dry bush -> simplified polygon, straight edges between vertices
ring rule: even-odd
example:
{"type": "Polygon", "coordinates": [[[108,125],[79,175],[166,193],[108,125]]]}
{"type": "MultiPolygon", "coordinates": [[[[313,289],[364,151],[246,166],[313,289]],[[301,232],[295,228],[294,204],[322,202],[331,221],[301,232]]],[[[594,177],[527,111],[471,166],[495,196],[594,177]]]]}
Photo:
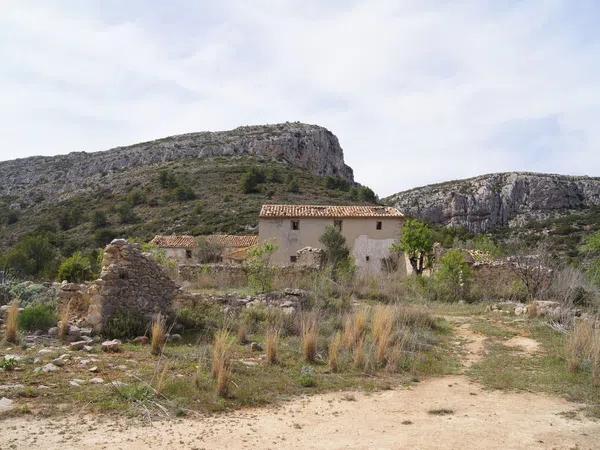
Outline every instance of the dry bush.
{"type": "Polygon", "coordinates": [[[278,360],[278,353],[280,334],[280,330],[273,328],[269,328],[266,334],[266,355],[268,364],[276,364],[278,360]]]}
{"type": "Polygon", "coordinates": [[[393,339],[393,329],[396,318],[396,312],[394,307],[378,305],[376,306],[373,314],[372,331],[375,347],[375,358],[378,365],[382,365],[385,363],[387,351],[391,344],[393,339]]]}
{"type": "Polygon", "coordinates": [[[369,316],[369,312],[367,308],[362,308],[346,316],[344,323],[343,338],[343,345],[350,350],[359,340],[363,335],[366,329],[369,316]]]}
{"type": "Polygon", "coordinates": [[[538,318],[539,314],[539,308],[537,303],[536,302],[532,302],[527,305],[527,314],[530,319],[538,318]]]}
{"type": "Polygon", "coordinates": [[[395,319],[398,325],[408,327],[415,328],[436,329],[437,327],[435,317],[428,312],[421,309],[410,306],[397,306],[394,311],[395,315],[395,319]]]}
{"type": "Polygon", "coordinates": [[[59,319],[60,317],[60,321],[58,325],[58,335],[59,339],[63,340],[67,337],[69,329],[69,321],[71,305],[71,301],[70,301],[61,309],[59,319]]]}
{"type": "Polygon", "coordinates": [[[329,362],[329,366],[332,372],[338,372],[339,368],[340,351],[342,347],[342,336],[340,332],[337,332],[331,340],[329,345],[328,354],[329,362]]]}
{"type": "Polygon", "coordinates": [[[302,343],[302,348],[304,359],[308,362],[314,362],[317,350],[318,332],[318,325],[316,315],[311,314],[304,317],[302,321],[301,331],[302,343]]]}
{"type": "Polygon", "coordinates": [[[231,335],[227,329],[221,329],[215,334],[212,355],[212,370],[211,370],[213,378],[217,379],[220,371],[224,369],[229,369],[229,361],[232,344],[231,335]]]}
{"type": "Polygon", "coordinates": [[[5,331],[5,338],[7,342],[17,343],[18,326],[19,306],[19,301],[13,301],[10,306],[7,312],[6,318],[5,331]]]}
{"type": "Polygon", "coordinates": [[[237,337],[238,343],[243,345],[247,343],[248,341],[248,326],[244,322],[240,322],[237,329],[237,337]]]}
{"type": "MultiPolygon", "coordinates": [[[[155,388],[156,392],[160,395],[163,391],[166,383],[168,367],[168,363],[165,363],[162,369],[159,374],[157,379],[155,388]]],[[[158,371],[158,366],[157,369],[158,371]]]]}
{"type": "Polygon", "coordinates": [[[364,368],[366,360],[365,349],[365,341],[364,337],[359,339],[355,345],[353,355],[353,364],[356,369],[364,368]]]}
{"type": "Polygon", "coordinates": [[[151,354],[155,355],[159,355],[162,351],[166,340],[166,324],[165,320],[160,313],[155,317],[152,323],[151,332],[151,354]]]}
{"type": "Polygon", "coordinates": [[[583,362],[590,356],[594,334],[593,326],[587,321],[582,320],[577,322],[571,334],[568,336],[565,349],[568,368],[571,372],[575,372],[580,369],[583,362]]]}

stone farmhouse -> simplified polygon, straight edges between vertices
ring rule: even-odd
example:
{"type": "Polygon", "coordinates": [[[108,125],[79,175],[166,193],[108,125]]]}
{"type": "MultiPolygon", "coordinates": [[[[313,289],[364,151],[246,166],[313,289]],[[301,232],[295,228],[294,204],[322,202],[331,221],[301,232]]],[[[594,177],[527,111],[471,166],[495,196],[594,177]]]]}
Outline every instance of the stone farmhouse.
{"type": "Polygon", "coordinates": [[[248,256],[249,250],[260,243],[270,242],[276,245],[276,251],[271,257],[271,262],[274,266],[287,267],[292,266],[307,267],[318,267],[322,252],[319,240],[328,225],[334,226],[342,233],[360,272],[373,274],[385,271],[397,271],[403,274],[410,273],[411,269],[406,258],[391,254],[390,249],[392,245],[400,236],[405,217],[397,208],[382,206],[328,206],[306,205],[263,205],[259,217],[259,235],[227,235],[191,236],[185,235],[157,236],[150,242],[165,250],[167,256],[176,260],[179,265],[192,265],[206,262],[202,246],[203,242],[209,245],[213,252],[218,248],[218,257],[209,262],[232,264],[241,264],[248,256]]]}
{"type": "MultiPolygon", "coordinates": [[[[273,264],[279,266],[295,265],[306,247],[317,248],[323,246],[319,241],[327,226],[335,226],[343,235],[359,270],[363,273],[376,273],[391,269],[392,256],[389,248],[400,236],[405,217],[397,208],[382,206],[326,206],[304,205],[263,205],[259,217],[259,242],[271,242],[278,247],[271,259],[273,264]]],[[[406,274],[409,269],[404,258],[396,258],[392,268],[406,274]]]]}

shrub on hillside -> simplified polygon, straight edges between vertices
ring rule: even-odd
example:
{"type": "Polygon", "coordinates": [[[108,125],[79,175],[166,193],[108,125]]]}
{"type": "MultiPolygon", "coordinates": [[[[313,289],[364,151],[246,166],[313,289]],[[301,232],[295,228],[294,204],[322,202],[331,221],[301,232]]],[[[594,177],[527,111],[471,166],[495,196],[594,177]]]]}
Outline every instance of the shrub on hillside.
{"type": "Polygon", "coordinates": [[[242,175],[241,180],[241,184],[242,192],[247,193],[245,194],[258,192],[258,188],[259,184],[264,183],[266,178],[264,171],[256,167],[251,167],[242,175]]]}
{"type": "Polygon", "coordinates": [[[26,306],[33,303],[40,303],[55,304],[57,297],[57,291],[53,288],[44,286],[43,284],[34,283],[30,281],[24,281],[26,282],[17,283],[10,285],[9,295],[11,299],[19,299],[21,306],[25,307],[26,306]]]}
{"type": "Polygon", "coordinates": [[[122,224],[131,224],[137,222],[139,219],[135,213],[133,207],[130,203],[124,202],[117,207],[117,213],[122,224]]]}
{"type": "Polygon", "coordinates": [[[97,229],[106,227],[108,224],[108,219],[105,212],[100,210],[95,210],[92,217],[92,222],[93,226],[97,229]]]}
{"type": "Polygon", "coordinates": [[[36,303],[26,307],[24,309],[19,316],[19,327],[26,330],[46,330],[55,325],[56,326],[57,318],[54,306],[49,304],[36,303]]]}
{"type": "Polygon", "coordinates": [[[207,302],[202,302],[192,306],[183,308],[178,311],[176,319],[187,331],[196,331],[205,337],[211,336],[225,324],[225,314],[221,306],[207,302]]]}
{"type": "Polygon", "coordinates": [[[57,251],[50,241],[46,234],[34,234],[26,237],[22,240],[10,251],[6,257],[5,264],[15,272],[20,275],[38,278],[44,277],[51,278],[56,268],[56,263],[57,251]]]}
{"type": "Polygon", "coordinates": [[[142,315],[129,311],[119,311],[109,319],[103,329],[102,333],[106,338],[118,339],[133,338],[139,336],[145,335],[149,327],[148,321],[142,315]]]}
{"type": "Polygon", "coordinates": [[[195,191],[188,186],[179,185],[175,190],[175,195],[178,201],[187,201],[194,200],[196,197],[195,191]]]}
{"type": "Polygon", "coordinates": [[[72,256],[68,258],[60,265],[57,276],[58,281],[66,281],[74,283],[80,283],[91,279],[93,274],[92,266],[90,260],[79,252],[75,252],[72,256]]]}

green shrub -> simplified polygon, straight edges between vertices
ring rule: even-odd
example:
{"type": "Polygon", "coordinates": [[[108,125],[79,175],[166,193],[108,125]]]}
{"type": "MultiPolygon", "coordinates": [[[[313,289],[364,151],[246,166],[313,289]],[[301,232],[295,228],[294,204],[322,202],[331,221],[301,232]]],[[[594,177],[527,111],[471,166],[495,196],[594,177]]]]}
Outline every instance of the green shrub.
{"type": "Polygon", "coordinates": [[[108,220],[105,212],[100,210],[95,210],[92,217],[92,222],[93,226],[97,229],[106,227],[108,224],[108,220]]]}
{"type": "Polygon", "coordinates": [[[454,249],[447,252],[440,260],[439,268],[435,275],[435,279],[441,299],[448,301],[457,301],[466,298],[472,277],[472,273],[470,268],[464,257],[463,252],[456,249],[454,249]]]}
{"type": "Polygon", "coordinates": [[[19,274],[23,276],[40,277],[51,277],[56,269],[56,262],[57,252],[56,247],[51,243],[47,234],[33,234],[26,237],[17,244],[8,254],[5,261],[6,265],[19,274]]]}
{"type": "Polygon", "coordinates": [[[80,283],[91,279],[93,274],[92,267],[89,258],[83,256],[80,252],[76,252],[62,263],[59,268],[57,277],[58,281],[66,281],[74,283],[80,283]]]}
{"type": "Polygon", "coordinates": [[[296,179],[292,179],[288,184],[287,189],[289,193],[300,193],[300,189],[298,181],[296,179]]]}
{"type": "Polygon", "coordinates": [[[162,170],[159,175],[159,182],[162,188],[169,189],[177,187],[178,183],[176,176],[171,172],[167,170],[162,170]]]}
{"type": "Polygon", "coordinates": [[[269,292],[272,288],[274,273],[273,267],[269,263],[270,257],[276,250],[277,247],[273,244],[268,242],[250,250],[248,259],[245,262],[245,268],[248,274],[248,281],[249,285],[255,292],[260,293],[269,292]]]}
{"type": "Polygon", "coordinates": [[[19,322],[20,328],[27,330],[46,330],[57,324],[57,318],[55,310],[53,306],[49,304],[36,303],[26,307],[19,315],[19,322]]]}
{"type": "Polygon", "coordinates": [[[309,366],[303,366],[300,373],[299,378],[299,383],[304,387],[312,387],[316,386],[316,382],[315,371],[313,367],[309,366]]]}
{"type": "Polygon", "coordinates": [[[117,213],[122,224],[131,224],[137,222],[139,219],[135,213],[133,207],[130,203],[124,202],[117,207],[117,213]]]}
{"type": "Polygon", "coordinates": [[[218,305],[207,302],[201,302],[192,307],[187,307],[180,309],[177,313],[177,321],[187,330],[199,331],[203,336],[207,337],[211,336],[218,330],[222,328],[225,322],[225,315],[221,307],[218,305]]]}
{"type": "Polygon", "coordinates": [[[258,192],[258,184],[266,182],[266,176],[263,170],[259,168],[255,167],[251,167],[242,175],[241,180],[241,186],[242,192],[247,194],[254,193],[258,192]]]}
{"type": "Polygon", "coordinates": [[[54,304],[57,298],[55,290],[47,287],[42,284],[35,283],[30,281],[26,281],[21,283],[11,284],[9,291],[9,295],[10,299],[19,299],[21,306],[25,307],[33,303],[41,303],[54,304]]]}
{"type": "Polygon", "coordinates": [[[108,319],[103,329],[103,336],[114,339],[134,338],[138,336],[145,335],[148,329],[148,321],[142,316],[136,313],[128,311],[119,311],[108,319]]]}
{"type": "Polygon", "coordinates": [[[178,186],[175,190],[175,195],[178,201],[188,201],[193,200],[197,197],[196,196],[195,192],[190,187],[186,186],[178,186]]]}

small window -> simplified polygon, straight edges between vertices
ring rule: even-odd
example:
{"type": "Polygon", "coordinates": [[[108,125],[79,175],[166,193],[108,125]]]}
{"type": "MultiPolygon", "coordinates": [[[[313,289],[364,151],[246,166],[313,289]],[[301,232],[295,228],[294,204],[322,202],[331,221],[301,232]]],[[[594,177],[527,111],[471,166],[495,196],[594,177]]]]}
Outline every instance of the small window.
{"type": "Polygon", "coordinates": [[[382,230],[382,221],[377,221],[376,224],[376,229],[378,230],[382,230]]]}
{"type": "Polygon", "coordinates": [[[292,220],[291,223],[291,229],[294,230],[299,230],[299,220],[292,220]]]}
{"type": "Polygon", "coordinates": [[[334,226],[338,231],[342,231],[342,225],[343,221],[341,220],[334,220],[334,226]]]}
{"type": "Polygon", "coordinates": [[[370,261],[370,256],[367,255],[365,258],[367,263],[368,262],[370,261]]]}
{"type": "Polygon", "coordinates": [[[295,255],[291,255],[290,258],[290,262],[292,263],[296,263],[297,261],[297,256],[295,255]]]}
{"type": "Polygon", "coordinates": [[[186,257],[187,259],[191,259],[192,257],[192,250],[187,249],[186,252],[186,257]]]}

